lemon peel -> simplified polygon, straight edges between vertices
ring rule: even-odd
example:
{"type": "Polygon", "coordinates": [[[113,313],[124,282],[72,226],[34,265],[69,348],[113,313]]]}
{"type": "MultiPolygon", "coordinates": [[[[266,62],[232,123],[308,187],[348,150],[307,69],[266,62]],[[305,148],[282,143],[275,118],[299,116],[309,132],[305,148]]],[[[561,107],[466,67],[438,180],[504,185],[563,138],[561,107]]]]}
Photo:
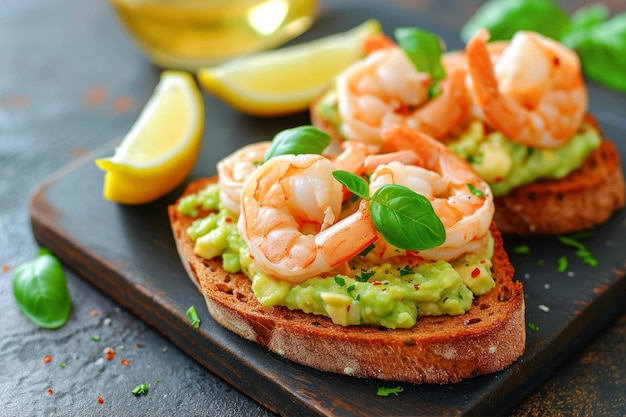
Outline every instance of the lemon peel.
{"type": "Polygon", "coordinates": [[[96,165],[105,172],[103,194],[105,199],[124,204],[143,204],[157,199],[178,186],[189,174],[197,161],[201,145],[204,122],[204,108],[201,93],[192,75],[183,71],[164,71],[152,95],[142,110],[138,118],[115,151],[113,156],[94,160],[96,165]]]}
{"type": "Polygon", "coordinates": [[[347,67],[364,56],[363,41],[370,36],[382,32],[379,20],[371,19],[347,31],[330,35],[308,42],[243,57],[218,66],[202,68],[197,72],[199,83],[206,91],[220,98],[239,111],[256,116],[275,116],[293,113],[307,109],[310,104],[330,86],[334,78],[347,67]]]}

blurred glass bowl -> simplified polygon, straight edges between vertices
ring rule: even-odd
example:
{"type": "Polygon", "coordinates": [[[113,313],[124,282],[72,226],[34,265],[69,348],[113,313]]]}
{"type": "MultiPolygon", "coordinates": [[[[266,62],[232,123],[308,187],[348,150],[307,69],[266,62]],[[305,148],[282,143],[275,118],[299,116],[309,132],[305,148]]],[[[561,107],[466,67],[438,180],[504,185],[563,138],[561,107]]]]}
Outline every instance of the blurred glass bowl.
{"type": "Polygon", "coordinates": [[[154,64],[165,69],[179,69],[194,71],[202,67],[215,65],[242,55],[277,47],[307,30],[313,22],[317,11],[318,0],[109,0],[126,29],[154,64]]]}

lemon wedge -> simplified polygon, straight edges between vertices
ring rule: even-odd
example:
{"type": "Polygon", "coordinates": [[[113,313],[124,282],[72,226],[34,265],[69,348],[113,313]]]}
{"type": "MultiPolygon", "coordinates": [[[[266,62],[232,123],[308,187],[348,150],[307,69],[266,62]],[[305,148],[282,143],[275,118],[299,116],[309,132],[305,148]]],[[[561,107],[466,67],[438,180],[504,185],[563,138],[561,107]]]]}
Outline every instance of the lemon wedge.
{"type": "Polygon", "coordinates": [[[304,43],[246,56],[218,66],[202,68],[197,72],[198,80],[203,88],[226,102],[236,109],[248,114],[260,116],[272,116],[293,113],[307,109],[314,99],[324,92],[339,73],[364,55],[362,44],[367,37],[381,32],[381,24],[375,19],[371,19],[351,29],[304,43]]]}
{"type": "Polygon", "coordinates": [[[196,163],[200,151],[204,121],[204,107],[199,89],[192,75],[182,71],[164,71],[153,93],[138,118],[111,157],[94,160],[96,165],[105,172],[103,194],[105,199],[124,204],[142,204],[155,200],[173,189],[184,181],[196,163]]]}

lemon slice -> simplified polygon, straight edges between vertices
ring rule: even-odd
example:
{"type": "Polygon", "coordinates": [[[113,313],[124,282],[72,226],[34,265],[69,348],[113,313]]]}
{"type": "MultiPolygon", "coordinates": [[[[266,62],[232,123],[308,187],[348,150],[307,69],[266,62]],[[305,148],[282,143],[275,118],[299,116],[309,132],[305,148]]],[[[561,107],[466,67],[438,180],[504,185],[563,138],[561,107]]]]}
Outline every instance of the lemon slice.
{"type": "Polygon", "coordinates": [[[350,30],[320,38],[309,42],[251,55],[234,60],[218,66],[199,69],[197,75],[201,86],[207,91],[222,99],[238,110],[252,115],[267,116],[286,114],[304,110],[321,94],[329,87],[334,77],[364,55],[362,44],[366,38],[381,31],[381,25],[377,20],[371,19],[350,30]]]}
{"type": "Polygon", "coordinates": [[[181,71],[164,71],[152,95],[134,124],[115,151],[112,157],[94,160],[98,167],[105,171],[103,195],[105,199],[124,204],[140,204],[152,201],[172,190],[186,178],[196,163],[200,151],[204,121],[204,110],[201,94],[192,75],[181,71]]]}

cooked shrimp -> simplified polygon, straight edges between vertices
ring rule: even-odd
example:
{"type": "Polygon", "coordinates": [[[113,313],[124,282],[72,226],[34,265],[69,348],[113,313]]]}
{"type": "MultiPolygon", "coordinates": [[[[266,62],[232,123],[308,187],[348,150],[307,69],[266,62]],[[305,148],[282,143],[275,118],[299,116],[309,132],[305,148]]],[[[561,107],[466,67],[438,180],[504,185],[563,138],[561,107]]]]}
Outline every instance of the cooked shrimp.
{"type": "Polygon", "coordinates": [[[369,202],[361,201],[358,211],[340,219],[342,204],[342,185],[332,177],[332,173],[336,168],[330,160],[321,155],[278,155],[259,167],[244,184],[241,196],[242,211],[238,224],[240,234],[248,244],[257,269],[262,272],[293,283],[299,283],[309,278],[322,275],[344,264],[357,255],[378,237],[369,215],[369,202]]]}
{"type": "Polygon", "coordinates": [[[385,132],[384,140],[391,149],[412,150],[415,157],[411,164],[401,163],[396,161],[377,166],[370,178],[370,189],[372,193],[382,185],[393,183],[403,185],[429,198],[435,212],[441,220],[446,230],[446,240],[441,246],[419,252],[419,256],[427,260],[451,260],[469,252],[477,252],[484,247],[494,212],[493,196],[487,183],[477,176],[467,163],[459,158],[441,143],[421,133],[412,130],[402,125],[394,125],[385,132]]]}
{"type": "Polygon", "coordinates": [[[267,141],[248,145],[240,149],[218,162],[217,166],[217,170],[219,177],[218,184],[220,187],[220,199],[226,208],[236,214],[240,213],[240,204],[241,190],[245,181],[258,167],[263,162],[264,156],[271,143],[267,141]]]}
{"type": "Polygon", "coordinates": [[[391,124],[401,122],[414,129],[421,130],[438,139],[443,139],[465,116],[469,107],[469,95],[465,86],[466,71],[459,65],[450,65],[447,78],[442,83],[442,93],[434,99],[429,98],[428,89],[432,80],[429,75],[417,71],[402,49],[396,45],[375,50],[364,59],[354,64],[341,74],[336,81],[337,89],[338,111],[342,121],[341,132],[347,139],[360,141],[380,147],[384,145],[381,141],[382,131],[391,124]]]}
{"type": "Polygon", "coordinates": [[[501,43],[491,49],[486,46],[489,34],[485,29],[477,32],[467,45],[466,50],[468,65],[476,101],[488,122],[512,141],[533,147],[548,148],[561,146],[572,137],[580,126],[587,109],[588,98],[586,88],[580,70],[580,62],[576,53],[557,42],[533,32],[525,31],[518,32],[504,49],[501,43]],[[497,57],[494,64],[492,58],[497,57]]]}

